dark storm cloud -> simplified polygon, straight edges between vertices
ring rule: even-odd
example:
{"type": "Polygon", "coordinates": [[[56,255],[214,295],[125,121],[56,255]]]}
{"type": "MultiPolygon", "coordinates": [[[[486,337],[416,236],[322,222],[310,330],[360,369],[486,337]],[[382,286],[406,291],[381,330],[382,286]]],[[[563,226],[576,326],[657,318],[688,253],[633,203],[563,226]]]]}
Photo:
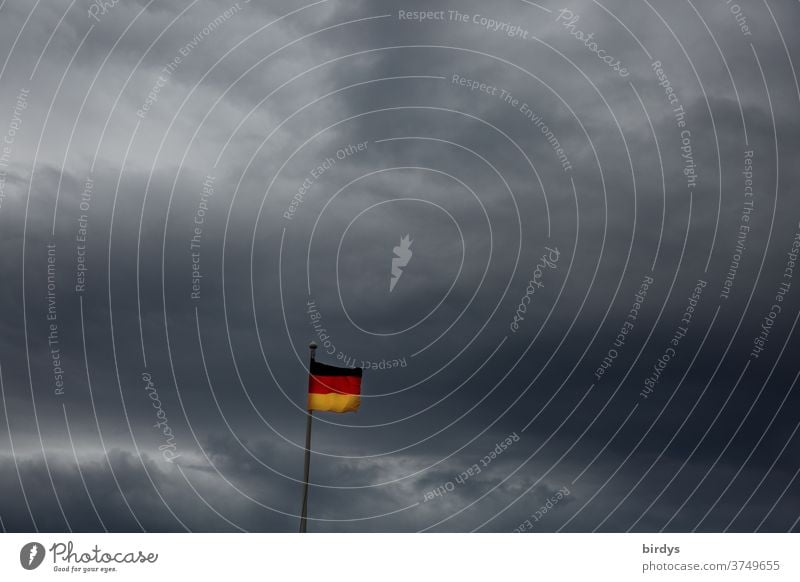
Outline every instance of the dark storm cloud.
{"type": "MultiPolygon", "coordinates": [[[[69,10],[43,51],[67,4],[36,9],[9,59],[0,96],[0,138],[20,87],[31,87],[31,99],[13,148],[0,215],[2,298],[3,447],[13,444],[34,521],[30,520],[10,453],[3,461],[1,517],[7,530],[66,529],[62,509],[73,528],[127,530],[155,530],[294,530],[300,488],[306,343],[316,336],[308,301],[334,347],[325,362],[403,360],[406,366],[366,372],[363,410],[356,416],[319,415],[315,421],[312,502],[313,528],[326,531],[513,530],[566,486],[571,493],[535,524],[535,530],[750,530],[795,528],[797,509],[794,365],[796,298],[789,294],[762,357],[751,358],[742,381],[736,384],[776,294],[799,219],[792,198],[797,182],[797,86],[769,10],[745,9],[753,35],[744,36],[725,6],[692,6],[572,3],[573,24],[626,66],[630,76],[620,77],[568,31],[560,6],[508,2],[490,8],[479,3],[322,3],[302,9],[293,3],[122,2],[95,22],[81,5],[69,10]],[[753,150],[756,203],[730,299],[719,298],[741,225],[744,151],[753,150]],[[55,397],[48,339],[47,244],[56,242],[58,332],[66,385],[64,396],[55,397]],[[648,400],[638,395],[676,330],[698,278],[708,282],[686,337],[648,400]],[[456,9],[520,26],[530,38],[511,37],[473,22],[400,20],[398,10],[456,9]],[[651,64],[659,60],[686,113],[699,186],[689,194],[679,126],[651,64]],[[508,328],[545,246],[559,248],[559,257],[516,334],[508,328]],[[602,380],[594,374],[616,339],[644,276],[654,278],[635,328],[602,380]],[[470,468],[512,432],[522,439],[474,478],[429,502],[424,495],[470,468]],[[392,249],[406,233],[413,239],[414,259],[391,294],[388,287],[392,249]],[[173,431],[183,473],[160,456],[159,407],[173,431]],[[88,221],[86,292],[74,293],[81,216],[88,221]],[[200,300],[192,300],[192,237],[201,217],[200,300]],[[506,90],[518,104],[453,83],[453,74],[506,90]],[[519,109],[522,102],[549,128],[572,166],[566,173],[547,134],[519,109]],[[289,220],[284,215],[305,180],[311,180],[289,220]],[[80,462],[64,447],[67,421],[80,462]],[[160,407],[148,395],[144,372],[154,381],[160,407]],[[366,142],[366,148],[337,156],[343,147],[366,142]],[[82,209],[88,177],[93,183],[89,204],[82,209]],[[202,30],[233,6],[233,14],[202,30]]],[[[31,7],[12,0],[0,9],[0,46],[6,56],[31,7]]],[[[796,5],[769,4],[795,61],[796,5]]]]}

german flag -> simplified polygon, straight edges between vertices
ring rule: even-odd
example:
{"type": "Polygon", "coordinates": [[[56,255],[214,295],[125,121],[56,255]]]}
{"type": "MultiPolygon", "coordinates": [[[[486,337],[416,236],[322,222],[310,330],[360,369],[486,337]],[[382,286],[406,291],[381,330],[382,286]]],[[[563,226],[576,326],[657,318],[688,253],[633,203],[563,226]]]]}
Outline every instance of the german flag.
{"type": "Polygon", "coordinates": [[[308,395],[308,410],[326,411],[343,413],[357,411],[360,404],[361,383],[363,370],[359,368],[344,368],[327,365],[311,360],[310,369],[308,395]]]}

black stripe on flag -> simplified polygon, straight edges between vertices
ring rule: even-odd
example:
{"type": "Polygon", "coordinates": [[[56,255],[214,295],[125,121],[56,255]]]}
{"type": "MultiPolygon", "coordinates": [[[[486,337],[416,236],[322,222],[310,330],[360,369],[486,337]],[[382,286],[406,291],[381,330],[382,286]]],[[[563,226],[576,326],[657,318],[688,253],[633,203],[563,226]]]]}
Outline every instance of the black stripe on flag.
{"type": "Polygon", "coordinates": [[[310,368],[310,374],[318,376],[353,376],[362,377],[363,372],[363,368],[350,368],[338,367],[325,364],[312,360],[310,368]]]}

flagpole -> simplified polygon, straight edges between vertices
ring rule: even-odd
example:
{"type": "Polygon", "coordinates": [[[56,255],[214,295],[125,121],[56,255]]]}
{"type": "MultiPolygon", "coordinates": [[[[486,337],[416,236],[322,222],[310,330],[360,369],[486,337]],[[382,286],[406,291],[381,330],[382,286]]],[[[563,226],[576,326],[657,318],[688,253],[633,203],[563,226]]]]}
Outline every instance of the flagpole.
{"type": "MultiPolygon", "coordinates": [[[[299,533],[307,533],[307,517],[308,495],[310,460],[311,437],[312,419],[312,411],[307,409],[307,417],[305,441],[304,474],[303,497],[299,533]]],[[[313,341],[309,343],[310,357],[310,362],[314,362],[317,344],[313,341]]]]}

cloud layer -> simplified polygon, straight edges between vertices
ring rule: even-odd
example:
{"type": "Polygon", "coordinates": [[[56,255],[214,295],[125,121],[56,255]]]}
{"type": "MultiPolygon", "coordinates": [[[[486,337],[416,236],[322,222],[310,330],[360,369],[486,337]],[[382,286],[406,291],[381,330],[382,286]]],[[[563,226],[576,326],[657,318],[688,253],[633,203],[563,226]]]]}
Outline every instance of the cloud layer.
{"type": "Polygon", "coordinates": [[[80,3],[0,3],[0,273],[0,380],[0,519],[6,531],[295,531],[300,504],[308,341],[318,341],[320,361],[365,367],[363,403],[357,415],[315,415],[309,528],[318,531],[756,531],[786,531],[798,528],[796,347],[797,291],[793,279],[800,229],[797,205],[798,106],[796,4],[766,1],[758,6],[628,3],[443,2],[234,2],[203,0],[121,2],[98,11],[80,3]],[[390,287],[393,250],[407,234],[413,251],[395,287],[390,287]],[[491,456],[513,434],[519,439],[491,456]]]}

